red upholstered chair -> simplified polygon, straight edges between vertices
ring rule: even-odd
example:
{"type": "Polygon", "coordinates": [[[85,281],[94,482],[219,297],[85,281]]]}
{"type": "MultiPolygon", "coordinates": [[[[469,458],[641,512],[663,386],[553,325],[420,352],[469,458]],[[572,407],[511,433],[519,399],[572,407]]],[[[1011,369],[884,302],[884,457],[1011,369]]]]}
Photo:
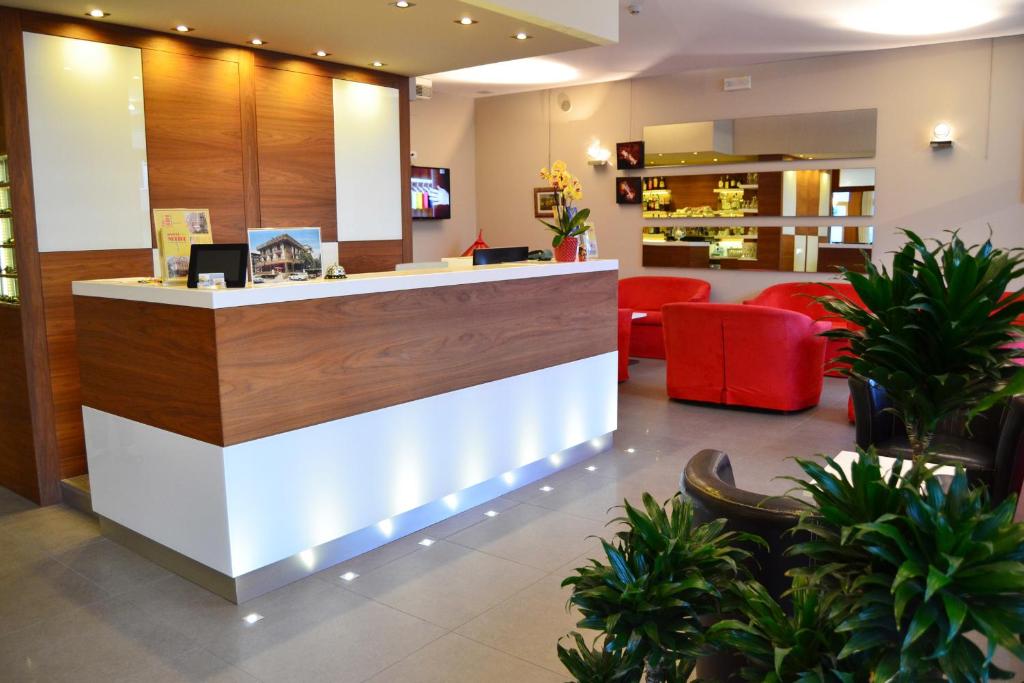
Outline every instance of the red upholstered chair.
{"type": "MultiPolygon", "coordinates": [[[[830,329],[851,328],[850,324],[833,316],[815,298],[825,296],[843,296],[861,306],[861,301],[851,284],[844,282],[823,283],[819,282],[790,282],[770,286],[753,299],[744,301],[744,304],[766,306],[798,312],[808,316],[815,320],[823,320],[828,323],[830,329]]],[[[828,339],[826,348],[825,375],[836,377],[843,376],[839,370],[846,364],[837,361],[846,345],[843,340],[828,339]]]]}
{"type": "Polygon", "coordinates": [[[704,280],[680,277],[650,276],[640,276],[619,280],[619,306],[645,313],[646,317],[633,320],[629,355],[635,357],[665,359],[665,354],[662,327],[662,306],[669,303],[688,302],[708,302],[710,295],[710,284],[704,280]]]}
{"type": "Polygon", "coordinates": [[[667,360],[667,391],[670,398],[788,411],[794,411],[818,405],[823,384],[822,368],[827,340],[817,335],[829,327],[827,323],[815,321],[803,314],[769,307],[728,304],[684,304],[667,304],[662,308],[667,360]]]}
{"type": "Polygon", "coordinates": [[[618,308],[618,380],[620,383],[629,379],[629,349],[632,325],[632,309],[622,308],[618,308]]]}

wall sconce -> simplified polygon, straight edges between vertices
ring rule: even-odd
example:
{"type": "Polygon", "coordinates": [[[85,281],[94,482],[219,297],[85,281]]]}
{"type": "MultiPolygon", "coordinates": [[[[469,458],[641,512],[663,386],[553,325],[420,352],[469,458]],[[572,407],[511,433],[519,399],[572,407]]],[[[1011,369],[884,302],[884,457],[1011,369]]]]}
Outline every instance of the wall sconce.
{"type": "Polygon", "coordinates": [[[588,164],[595,166],[603,166],[608,164],[612,153],[609,149],[601,147],[600,141],[595,140],[587,150],[588,164]]]}
{"type": "Polygon", "coordinates": [[[953,143],[951,126],[948,123],[942,122],[935,125],[933,129],[930,144],[933,149],[948,149],[952,147],[953,143]]]}

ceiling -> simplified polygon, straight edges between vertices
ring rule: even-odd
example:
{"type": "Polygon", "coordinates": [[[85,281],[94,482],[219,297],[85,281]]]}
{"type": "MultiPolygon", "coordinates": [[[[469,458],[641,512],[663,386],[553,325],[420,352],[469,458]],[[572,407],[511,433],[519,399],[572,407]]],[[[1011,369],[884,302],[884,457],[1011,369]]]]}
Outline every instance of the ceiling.
{"type": "Polygon", "coordinates": [[[597,82],[707,68],[737,66],[821,55],[1024,34],[1024,0],[632,0],[620,0],[619,44],[563,52],[543,58],[432,75],[436,90],[473,96],[531,90],[560,84],[597,82]],[[628,5],[640,5],[639,14],[630,14],[628,5]]]}
{"type": "Polygon", "coordinates": [[[111,14],[100,21],[174,33],[173,27],[182,24],[196,28],[188,35],[237,45],[257,37],[267,42],[267,50],[305,56],[321,49],[331,53],[327,60],[364,67],[380,60],[382,70],[410,76],[609,43],[617,33],[617,0],[558,0],[554,3],[531,0],[412,0],[415,6],[400,10],[389,0],[133,0],[0,0],[0,4],[82,18],[92,8],[111,14]],[[582,2],[589,3],[587,13],[564,11],[582,2]],[[466,15],[479,22],[469,26],[459,25],[455,20],[466,15]],[[532,38],[518,41],[511,36],[523,30],[532,38]]]}

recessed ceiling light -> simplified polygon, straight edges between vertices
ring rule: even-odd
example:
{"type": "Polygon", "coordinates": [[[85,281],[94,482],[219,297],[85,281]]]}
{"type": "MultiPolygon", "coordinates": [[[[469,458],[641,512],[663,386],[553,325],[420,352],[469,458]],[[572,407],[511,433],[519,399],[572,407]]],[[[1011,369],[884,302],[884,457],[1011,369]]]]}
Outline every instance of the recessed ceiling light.
{"type": "Polygon", "coordinates": [[[478,21],[471,18],[472,17],[464,16],[454,21],[457,23],[465,26],[472,25],[478,23],[478,21]]]}
{"type": "Polygon", "coordinates": [[[422,546],[428,547],[432,546],[435,542],[435,540],[428,538],[423,538],[417,543],[422,546]]]}
{"type": "Polygon", "coordinates": [[[965,30],[994,21],[1002,15],[997,3],[991,0],[974,0],[970,3],[959,0],[901,0],[895,3],[888,0],[871,0],[867,2],[847,3],[837,16],[838,23],[845,28],[869,33],[895,35],[930,35],[951,33],[965,30]]]}
{"type": "Polygon", "coordinates": [[[398,0],[391,4],[397,8],[403,9],[408,8],[415,6],[415,3],[411,2],[407,0],[398,0]]]}
{"type": "Polygon", "coordinates": [[[174,30],[184,33],[189,32],[195,30],[194,28],[183,24],[178,24],[180,25],[175,26],[174,30]]]}
{"type": "Polygon", "coordinates": [[[359,576],[356,572],[348,571],[338,577],[347,582],[351,582],[359,576]]]}
{"type": "Polygon", "coordinates": [[[263,615],[254,612],[247,615],[242,619],[246,624],[251,625],[263,619],[263,615]]]}
{"type": "Polygon", "coordinates": [[[318,50],[313,53],[314,56],[321,57],[326,57],[332,54],[324,50],[318,50]]]}
{"type": "Polygon", "coordinates": [[[267,45],[268,43],[259,38],[254,38],[249,41],[249,43],[255,46],[260,46],[267,45]]]}
{"type": "Polygon", "coordinates": [[[494,510],[489,510],[484,513],[486,517],[490,517],[492,518],[498,516],[498,512],[494,510]]]}
{"type": "Polygon", "coordinates": [[[522,41],[533,38],[532,36],[524,32],[518,32],[512,36],[514,39],[522,41]]]}
{"type": "Polygon", "coordinates": [[[102,18],[110,16],[110,14],[100,9],[96,8],[89,11],[86,15],[92,18],[102,18]]]}
{"type": "Polygon", "coordinates": [[[386,64],[382,62],[378,61],[374,61],[369,65],[376,68],[380,68],[381,67],[386,66],[386,64]]]}

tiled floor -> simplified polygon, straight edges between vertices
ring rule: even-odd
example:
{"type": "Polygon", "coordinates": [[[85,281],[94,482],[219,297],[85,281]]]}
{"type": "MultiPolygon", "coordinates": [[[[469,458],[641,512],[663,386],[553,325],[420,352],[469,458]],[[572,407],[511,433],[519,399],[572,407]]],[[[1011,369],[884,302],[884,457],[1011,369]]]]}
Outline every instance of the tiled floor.
{"type": "Polygon", "coordinates": [[[559,582],[594,552],[611,507],[646,490],[663,499],[674,493],[684,462],[703,447],[719,447],[732,455],[739,486],[772,493],[788,488],[776,475],[797,473],[790,457],[851,447],[854,430],[846,423],[846,389],[842,380],[828,380],[820,407],[800,414],[782,415],[684,405],[664,398],[662,363],[644,360],[631,368],[633,379],[621,386],[620,427],[613,451],[331,569],[237,607],[169,573],[98,535],[91,519],[63,507],[39,509],[0,488],[0,681],[229,681],[554,682],[568,679],[555,656],[556,639],[573,628],[574,617],[565,610],[566,593],[559,582]],[[264,617],[250,626],[241,619],[252,612],[264,617]],[[352,582],[339,578],[345,571],[359,574],[352,582]],[[426,536],[437,541],[427,548],[418,542],[426,536]],[[486,509],[498,510],[498,517],[483,516],[486,509]]]}

